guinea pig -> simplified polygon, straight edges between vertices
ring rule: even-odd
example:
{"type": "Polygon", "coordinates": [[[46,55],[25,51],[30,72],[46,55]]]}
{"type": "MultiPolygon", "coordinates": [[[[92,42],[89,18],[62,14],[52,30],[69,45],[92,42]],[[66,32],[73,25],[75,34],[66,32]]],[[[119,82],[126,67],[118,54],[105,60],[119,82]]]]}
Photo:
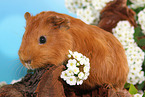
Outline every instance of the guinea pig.
{"type": "Polygon", "coordinates": [[[99,85],[107,84],[113,86],[114,88],[121,89],[124,87],[125,82],[126,82],[129,69],[125,52],[121,44],[112,34],[108,32],[103,30],[97,26],[89,25],[85,23],[79,19],[77,19],[65,14],[62,14],[50,11],[45,11],[47,12],[42,12],[36,15],[37,16],[32,16],[30,13],[26,12],[24,16],[26,20],[26,23],[25,32],[23,36],[21,45],[18,53],[21,61],[23,65],[29,69],[41,68],[47,66],[48,64],[61,65],[68,59],[67,55],[69,54],[69,50],[74,51],[81,53],[90,59],[90,74],[87,80],[84,81],[82,85],[84,89],[92,89],[99,85]]]}

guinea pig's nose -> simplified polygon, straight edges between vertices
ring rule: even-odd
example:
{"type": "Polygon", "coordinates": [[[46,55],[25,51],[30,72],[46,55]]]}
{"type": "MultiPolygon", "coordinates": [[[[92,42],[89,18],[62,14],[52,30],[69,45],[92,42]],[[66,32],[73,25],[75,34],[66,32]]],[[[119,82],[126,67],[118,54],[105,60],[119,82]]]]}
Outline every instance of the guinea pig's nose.
{"type": "Polygon", "coordinates": [[[32,69],[31,64],[31,60],[26,60],[28,61],[24,61],[24,63],[26,67],[26,68],[31,69],[32,69]]]}
{"type": "Polygon", "coordinates": [[[31,64],[31,60],[28,60],[23,62],[26,62],[24,63],[31,64]]]}

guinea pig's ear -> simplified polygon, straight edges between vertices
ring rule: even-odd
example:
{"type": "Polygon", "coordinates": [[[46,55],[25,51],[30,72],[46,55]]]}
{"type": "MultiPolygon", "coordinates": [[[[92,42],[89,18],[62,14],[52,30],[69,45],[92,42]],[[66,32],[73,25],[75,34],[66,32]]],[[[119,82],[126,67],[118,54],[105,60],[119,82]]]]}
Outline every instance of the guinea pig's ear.
{"type": "Polygon", "coordinates": [[[64,28],[69,29],[70,25],[69,27],[69,20],[68,19],[55,16],[50,16],[49,18],[48,16],[47,23],[53,24],[52,25],[55,29],[60,28],[64,28]]]}
{"type": "Polygon", "coordinates": [[[31,14],[28,12],[26,12],[24,16],[26,20],[30,17],[31,17],[31,14]]]}

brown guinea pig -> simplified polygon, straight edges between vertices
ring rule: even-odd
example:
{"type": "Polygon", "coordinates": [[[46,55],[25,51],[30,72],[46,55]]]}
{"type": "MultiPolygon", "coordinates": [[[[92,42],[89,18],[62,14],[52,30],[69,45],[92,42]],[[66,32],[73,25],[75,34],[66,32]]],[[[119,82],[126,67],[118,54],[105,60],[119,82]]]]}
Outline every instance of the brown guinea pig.
{"type": "Polygon", "coordinates": [[[59,65],[63,64],[64,61],[67,60],[67,56],[69,52],[69,50],[76,51],[86,56],[90,59],[91,68],[90,69],[90,74],[88,78],[83,84],[83,88],[90,89],[88,88],[93,88],[98,85],[108,84],[114,87],[114,88],[118,88],[122,89],[127,79],[128,71],[129,71],[127,61],[125,54],[125,51],[119,41],[111,34],[95,26],[86,24],[80,20],[67,15],[49,11],[47,12],[42,12],[38,14],[35,16],[31,16],[29,12],[25,13],[26,25],[25,31],[19,51],[19,56],[22,63],[25,66],[29,69],[32,69],[44,67],[49,64],[59,65]]]}

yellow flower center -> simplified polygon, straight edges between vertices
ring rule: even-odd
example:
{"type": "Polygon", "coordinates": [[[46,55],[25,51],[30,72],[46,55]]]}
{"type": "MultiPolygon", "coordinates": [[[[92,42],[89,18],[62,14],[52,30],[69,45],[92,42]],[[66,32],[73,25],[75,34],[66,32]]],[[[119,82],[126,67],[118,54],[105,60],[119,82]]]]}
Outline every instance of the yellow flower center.
{"type": "Polygon", "coordinates": [[[71,66],[73,66],[73,63],[70,63],[71,66]]]}
{"type": "Polygon", "coordinates": [[[67,73],[65,73],[65,76],[67,76],[67,73]]]}
{"type": "Polygon", "coordinates": [[[72,71],[69,71],[70,74],[72,71]]]}
{"type": "Polygon", "coordinates": [[[72,77],[71,79],[70,77],[70,81],[73,81],[72,77]]]}

